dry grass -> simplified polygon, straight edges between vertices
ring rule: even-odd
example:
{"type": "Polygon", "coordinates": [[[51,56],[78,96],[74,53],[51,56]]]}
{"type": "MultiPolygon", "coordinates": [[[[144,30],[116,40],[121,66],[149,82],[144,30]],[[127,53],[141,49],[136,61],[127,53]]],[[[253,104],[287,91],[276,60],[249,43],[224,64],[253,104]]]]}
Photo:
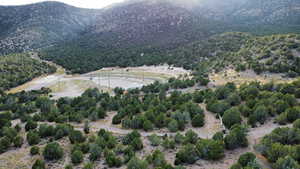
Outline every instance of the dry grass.
{"type": "Polygon", "coordinates": [[[293,81],[296,79],[290,78],[286,78],[279,74],[266,73],[264,74],[258,75],[254,72],[252,70],[248,70],[243,72],[237,72],[233,69],[227,69],[223,71],[218,73],[214,73],[210,74],[210,78],[213,83],[215,86],[219,86],[224,85],[229,82],[233,82],[238,86],[244,83],[252,82],[256,81],[261,83],[264,84],[269,82],[280,83],[284,83],[288,82],[288,83],[293,81]]]}

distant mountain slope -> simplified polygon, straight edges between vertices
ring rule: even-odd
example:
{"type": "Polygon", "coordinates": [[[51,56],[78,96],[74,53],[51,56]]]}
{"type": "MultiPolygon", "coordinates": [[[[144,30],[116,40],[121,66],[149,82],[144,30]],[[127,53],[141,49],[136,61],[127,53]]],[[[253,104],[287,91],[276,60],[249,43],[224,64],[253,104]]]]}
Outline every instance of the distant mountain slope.
{"type": "Polygon", "coordinates": [[[65,67],[75,73],[82,73],[110,66],[137,66],[145,64],[155,64],[166,63],[192,68],[200,61],[216,53],[224,45],[235,47],[235,43],[244,44],[245,37],[239,39],[235,36],[245,36],[235,34],[230,37],[231,42],[227,40],[228,36],[218,35],[225,32],[250,32],[255,35],[259,34],[288,33],[300,32],[300,0],[294,0],[187,0],[131,0],[99,10],[81,9],[55,2],[48,2],[22,6],[0,7],[0,53],[10,53],[43,48],[41,52],[44,59],[51,60],[65,67]],[[201,53],[193,51],[193,45],[201,46],[201,53]],[[212,47],[210,41],[214,41],[217,47],[212,47]],[[222,44],[216,41],[227,42],[222,44]],[[185,50],[191,48],[192,51],[185,50]]]}
{"type": "MultiPolygon", "coordinates": [[[[113,35],[113,46],[133,46],[136,44],[140,45],[167,46],[171,44],[180,44],[209,35],[216,29],[215,27],[217,23],[196,15],[184,8],[176,6],[171,3],[163,1],[153,1],[149,0],[120,6],[106,10],[98,17],[88,35],[98,35],[97,38],[102,39],[102,35],[113,35]]],[[[103,40],[107,40],[107,36],[104,36],[103,40]]]]}
{"type": "Polygon", "coordinates": [[[62,3],[54,2],[46,2],[29,5],[21,6],[0,6],[0,53],[22,52],[26,50],[29,50],[47,46],[51,44],[77,37],[87,26],[89,26],[95,17],[97,11],[93,10],[76,8],[62,3]]]}
{"type": "Polygon", "coordinates": [[[187,44],[199,39],[205,39],[212,35],[222,31],[223,25],[217,22],[213,22],[205,18],[196,15],[192,12],[188,10],[166,2],[140,1],[136,3],[130,3],[126,5],[118,6],[104,10],[97,18],[94,25],[92,26],[83,34],[77,39],[68,43],[60,44],[52,48],[45,50],[43,55],[45,59],[53,60],[76,73],[82,73],[109,66],[137,66],[145,64],[159,64],[165,61],[165,57],[154,56],[168,49],[173,49],[183,44],[187,44]]]}
{"type": "Polygon", "coordinates": [[[244,31],[251,32],[257,34],[287,33],[291,33],[295,32],[300,33],[300,0],[221,0],[201,0],[201,4],[193,8],[196,13],[200,14],[212,19],[223,21],[231,25],[231,29],[235,31],[244,31]]]}
{"type": "Polygon", "coordinates": [[[283,24],[289,24],[293,25],[300,24],[300,18],[299,20],[300,12],[300,2],[297,0],[221,0],[200,0],[199,5],[194,7],[193,9],[201,14],[205,14],[209,18],[213,18],[217,20],[222,20],[229,21],[236,24],[248,24],[246,25],[255,24],[276,24],[274,25],[283,24]]]}

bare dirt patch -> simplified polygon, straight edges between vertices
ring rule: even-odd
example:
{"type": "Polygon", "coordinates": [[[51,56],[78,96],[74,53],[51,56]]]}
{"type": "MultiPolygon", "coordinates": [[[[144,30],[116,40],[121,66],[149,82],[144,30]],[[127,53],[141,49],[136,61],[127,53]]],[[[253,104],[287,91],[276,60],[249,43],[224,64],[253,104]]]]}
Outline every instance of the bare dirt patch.
{"type": "Polygon", "coordinates": [[[168,78],[174,77],[178,77],[181,75],[190,73],[190,71],[185,70],[182,68],[171,67],[167,65],[163,65],[161,66],[145,66],[139,67],[117,68],[106,68],[93,72],[85,74],[79,75],[67,75],[64,69],[58,66],[58,71],[54,74],[40,77],[22,85],[10,90],[9,93],[14,93],[19,92],[23,90],[29,91],[30,90],[37,90],[43,87],[47,87],[52,89],[54,98],[65,97],[73,97],[80,96],[86,89],[91,88],[99,88],[100,90],[110,92],[113,88],[117,87],[121,87],[125,89],[134,88],[139,88],[145,85],[151,84],[155,81],[166,82],[168,78]]]}

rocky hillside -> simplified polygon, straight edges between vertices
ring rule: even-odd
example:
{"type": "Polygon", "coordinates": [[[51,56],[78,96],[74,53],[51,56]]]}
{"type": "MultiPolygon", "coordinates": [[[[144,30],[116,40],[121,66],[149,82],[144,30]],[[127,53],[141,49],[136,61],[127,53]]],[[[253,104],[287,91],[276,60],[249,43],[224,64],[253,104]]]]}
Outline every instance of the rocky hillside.
{"type": "Polygon", "coordinates": [[[164,1],[139,1],[134,3],[129,3],[103,10],[101,14],[96,19],[95,23],[77,39],[68,43],[60,44],[52,48],[45,50],[45,59],[53,60],[76,73],[86,72],[108,66],[137,66],[145,64],[158,64],[166,61],[164,57],[158,57],[159,54],[168,49],[173,49],[183,44],[187,44],[199,39],[206,38],[218,32],[222,32],[218,22],[213,22],[205,18],[196,15],[192,12],[186,9],[164,1]]]}
{"type": "Polygon", "coordinates": [[[206,0],[203,0],[193,9],[201,14],[205,14],[209,18],[213,18],[217,20],[222,20],[229,21],[236,24],[248,24],[246,25],[255,24],[270,24],[281,25],[279,24],[300,25],[299,15],[300,17],[300,4],[298,0],[225,0],[221,1],[217,0],[212,0],[208,1],[206,0]]]}
{"type": "Polygon", "coordinates": [[[222,21],[229,25],[228,29],[232,31],[238,31],[249,32],[260,35],[283,33],[292,33],[296,32],[299,33],[300,28],[299,24],[300,20],[300,2],[297,0],[222,0],[224,1],[216,0],[201,0],[201,4],[200,2],[199,5],[194,5],[193,11],[199,15],[202,15],[208,18],[213,19],[218,21],[222,21]]]}
{"type": "Polygon", "coordinates": [[[74,38],[92,22],[96,15],[96,11],[92,10],[76,8],[62,3],[54,2],[45,2],[36,4],[21,6],[0,6],[0,53],[3,54],[14,52],[22,52],[26,50],[36,49],[42,47],[48,46],[54,43],[74,38]]]}

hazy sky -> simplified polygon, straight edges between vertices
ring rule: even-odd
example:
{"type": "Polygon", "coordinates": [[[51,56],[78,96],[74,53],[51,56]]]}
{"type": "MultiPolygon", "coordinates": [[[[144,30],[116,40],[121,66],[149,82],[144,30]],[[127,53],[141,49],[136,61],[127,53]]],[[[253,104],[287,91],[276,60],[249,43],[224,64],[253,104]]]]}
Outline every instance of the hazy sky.
{"type": "MultiPolygon", "coordinates": [[[[74,6],[86,8],[102,8],[109,5],[113,3],[121,2],[124,0],[57,0],[74,6]]],[[[0,0],[0,5],[20,5],[34,3],[46,1],[47,0],[0,0]]]]}

